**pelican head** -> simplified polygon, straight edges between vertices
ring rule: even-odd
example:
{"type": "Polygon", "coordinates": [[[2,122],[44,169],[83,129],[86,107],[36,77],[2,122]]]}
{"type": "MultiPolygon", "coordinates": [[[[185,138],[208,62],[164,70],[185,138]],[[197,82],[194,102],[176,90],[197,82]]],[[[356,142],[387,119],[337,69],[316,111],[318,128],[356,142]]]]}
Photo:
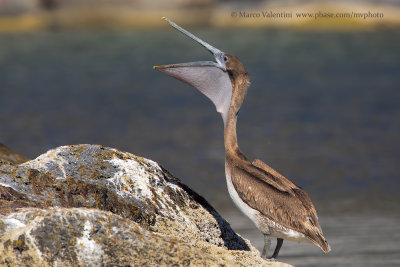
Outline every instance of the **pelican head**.
{"type": "Polygon", "coordinates": [[[234,85],[237,79],[239,73],[247,73],[243,65],[237,57],[226,53],[212,46],[179,26],[169,19],[164,17],[163,20],[167,22],[173,27],[179,31],[203,46],[214,56],[215,61],[202,61],[154,66],[154,68],[163,72],[196,88],[209,98],[214,104],[217,111],[221,114],[225,126],[231,102],[232,94],[235,87],[234,85]]]}

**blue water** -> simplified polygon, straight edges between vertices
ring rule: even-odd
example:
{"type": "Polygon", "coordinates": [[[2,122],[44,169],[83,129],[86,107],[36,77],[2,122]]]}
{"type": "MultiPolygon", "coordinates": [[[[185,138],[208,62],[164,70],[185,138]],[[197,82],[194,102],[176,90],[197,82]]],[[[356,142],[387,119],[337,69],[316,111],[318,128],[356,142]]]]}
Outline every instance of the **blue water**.
{"type": "MultiPolygon", "coordinates": [[[[366,32],[317,32],[278,30],[220,30],[190,29],[195,33],[217,47],[239,57],[252,77],[252,85],[239,115],[238,128],[238,141],[243,152],[251,159],[260,158],[304,188],[310,195],[322,217],[350,213],[368,217],[393,216],[400,214],[398,189],[400,185],[398,166],[400,155],[399,139],[400,135],[400,30],[381,30],[366,32]]],[[[78,32],[49,32],[6,34],[0,35],[0,141],[18,153],[32,158],[54,147],[67,144],[94,143],[117,148],[155,160],[203,195],[221,212],[228,213],[235,209],[227,194],[224,173],[223,125],[211,102],[194,89],[159,72],[152,69],[153,65],[213,59],[207,51],[172,30],[153,31],[78,32]]],[[[389,265],[400,258],[393,253],[389,265]]],[[[388,231],[385,240],[392,240],[388,231]]],[[[366,249],[359,258],[369,253],[366,249]]]]}

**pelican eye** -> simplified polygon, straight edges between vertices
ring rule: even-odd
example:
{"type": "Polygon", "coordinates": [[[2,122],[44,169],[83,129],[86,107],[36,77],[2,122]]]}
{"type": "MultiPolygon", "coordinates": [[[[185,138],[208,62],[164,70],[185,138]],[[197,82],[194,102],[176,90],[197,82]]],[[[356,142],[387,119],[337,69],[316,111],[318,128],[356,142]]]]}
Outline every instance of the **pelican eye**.
{"type": "Polygon", "coordinates": [[[226,56],[223,57],[224,62],[227,62],[228,61],[228,57],[226,56]]]}

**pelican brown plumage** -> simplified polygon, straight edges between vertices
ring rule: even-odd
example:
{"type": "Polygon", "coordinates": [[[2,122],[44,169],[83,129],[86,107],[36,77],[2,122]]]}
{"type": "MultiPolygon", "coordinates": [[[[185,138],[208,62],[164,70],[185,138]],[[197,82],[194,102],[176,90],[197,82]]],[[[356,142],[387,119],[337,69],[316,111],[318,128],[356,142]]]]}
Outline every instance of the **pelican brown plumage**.
{"type": "Polygon", "coordinates": [[[224,123],[225,171],[229,194],[239,209],[252,220],[264,235],[264,248],[261,256],[266,259],[272,236],[277,238],[277,245],[271,258],[277,258],[284,239],[294,241],[312,243],[319,247],[326,253],[330,251],[330,247],[323,235],[314,206],[305,191],[278,172],[259,159],[250,162],[240,150],[238,146],[236,133],[237,115],[246,95],[250,82],[250,77],[240,60],[236,56],[225,53],[203,41],[166,18],[162,18],[173,27],[199,43],[210,51],[215,58],[216,62],[205,61],[155,66],[154,68],[191,85],[199,90],[209,98],[215,105],[217,110],[222,116],[224,123]]]}

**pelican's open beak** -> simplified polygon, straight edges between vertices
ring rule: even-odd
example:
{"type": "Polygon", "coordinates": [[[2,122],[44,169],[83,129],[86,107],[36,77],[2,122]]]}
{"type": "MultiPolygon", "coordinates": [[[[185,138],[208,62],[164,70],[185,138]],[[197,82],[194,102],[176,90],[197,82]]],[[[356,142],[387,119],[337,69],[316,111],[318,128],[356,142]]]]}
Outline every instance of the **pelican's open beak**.
{"type": "Polygon", "coordinates": [[[222,115],[225,125],[230,104],[232,92],[232,86],[230,78],[225,65],[227,58],[224,53],[198,38],[180,27],[173,22],[166,18],[162,18],[172,26],[178,30],[191,38],[203,46],[214,55],[216,62],[212,61],[203,61],[165,65],[161,66],[154,66],[153,68],[161,71],[196,88],[209,98],[215,105],[217,110],[222,115]]]}
{"type": "MultiPolygon", "coordinates": [[[[226,71],[225,61],[224,58],[226,58],[224,53],[218,49],[214,47],[197,37],[191,33],[182,28],[178,25],[169,19],[165,17],[161,18],[167,22],[173,27],[184,34],[197,42],[207,49],[214,57],[217,63],[217,64],[214,65],[224,71],[226,71]]],[[[157,66],[152,67],[155,69],[159,69],[173,67],[179,67],[180,64],[173,64],[169,65],[157,66]]],[[[200,66],[204,66],[205,62],[200,60],[199,65],[200,66]]],[[[193,65],[191,66],[196,66],[198,62],[193,62],[189,64],[193,65]]],[[[183,63],[185,67],[186,67],[188,63],[183,63]]],[[[208,65],[212,62],[210,62],[206,64],[208,65]]]]}

